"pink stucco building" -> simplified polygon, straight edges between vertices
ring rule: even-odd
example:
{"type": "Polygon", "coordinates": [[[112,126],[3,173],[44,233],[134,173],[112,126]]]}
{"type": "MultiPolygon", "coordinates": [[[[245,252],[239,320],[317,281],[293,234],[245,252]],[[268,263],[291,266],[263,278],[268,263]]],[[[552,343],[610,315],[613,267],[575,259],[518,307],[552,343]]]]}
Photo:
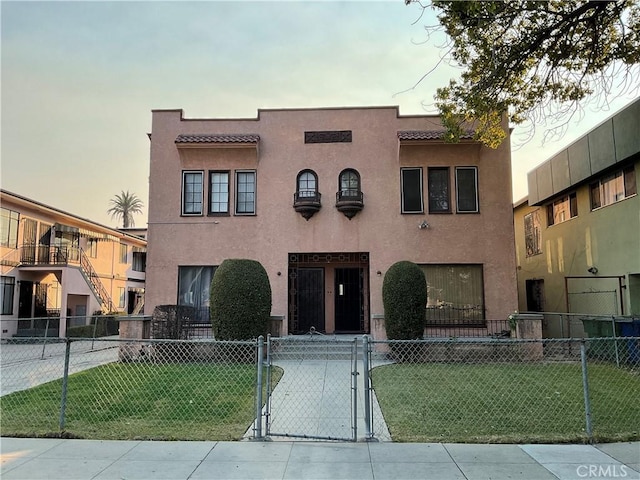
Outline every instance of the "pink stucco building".
{"type": "Polygon", "coordinates": [[[154,110],[151,137],[146,312],[151,313],[156,305],[175,304],[192,305],[208,315],[209,284],[216,267],[226,258],[248,258],[260,261],[269,275],[273,294],[272,315],[283,317],[282,334],[307,333],[312,327],[321,332],[373,332],[378,337],[383,316],[382,287],[385,272],[395,262],[406,259],[422,266],[428,281],[428,322],[435,325],[468,325],[482,327],[486,320],[503,319],[517,307],[509,141],[494,151],[466,138],[456,145],[443,142],[439,118],[431,116],[400,116],[397,107],[260,110],[254,119],[185,119],[181,110],[154,110]]]}

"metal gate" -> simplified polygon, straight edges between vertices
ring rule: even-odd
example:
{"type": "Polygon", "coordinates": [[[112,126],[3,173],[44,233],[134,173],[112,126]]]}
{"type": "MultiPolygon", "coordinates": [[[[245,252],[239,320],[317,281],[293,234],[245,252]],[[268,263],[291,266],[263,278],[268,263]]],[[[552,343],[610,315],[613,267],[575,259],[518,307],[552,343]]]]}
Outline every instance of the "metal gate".
{"type": "Polygon", "coordinates": [[[265,435],[269,437],[280,437],[328,440],[356,441],[358,437],[358,415],[357,411],[358,389],[358,338],[342,339],[322,335],[312,331],[308,336],[267,338],[266,347],[266,394],[265,405],[262,413],[265,435]],[[282,376],[273,390],[271,388],[273,376],[282,372],[282,376]]]}

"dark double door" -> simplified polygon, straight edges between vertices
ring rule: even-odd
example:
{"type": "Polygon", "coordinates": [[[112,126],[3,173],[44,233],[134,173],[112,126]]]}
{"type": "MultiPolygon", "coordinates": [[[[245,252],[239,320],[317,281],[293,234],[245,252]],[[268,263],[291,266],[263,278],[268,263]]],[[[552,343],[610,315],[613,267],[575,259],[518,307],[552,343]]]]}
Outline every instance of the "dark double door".
{"type": "Polygon", "coordinates": [[[361,332],[363,328],[364,302],[363,288],[364,268],[333,268],[333,289],[326,289],[325,284],[325,267],[298,267],[292,276],[293,280],[292,290],[294,294],[292,299],[295,318],[291,329],[293,334],[303,334],[311,331],[326,332],[326,304],[325,291],[333,291],[333,300],[336,332],[361,332]]]}

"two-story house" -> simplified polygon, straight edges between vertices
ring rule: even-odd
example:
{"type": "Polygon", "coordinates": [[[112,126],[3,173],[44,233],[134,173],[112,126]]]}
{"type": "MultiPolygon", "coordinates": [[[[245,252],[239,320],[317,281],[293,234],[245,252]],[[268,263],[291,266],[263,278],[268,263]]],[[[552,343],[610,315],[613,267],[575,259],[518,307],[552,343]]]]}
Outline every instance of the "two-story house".
{"type": "Polygon", "coordinates": [[[427,277],[429,325],[477,327],[486,334],[487,319],[505,319],[517,306],[509,140],[494,150],[473,141],[470,133],[457,144],[446,143],[438,116],[400,116],[397,107],[345,108],[260,110],[254,119],[186,119],[181,110],[154,110],[151,140],[146,312],[151,313],[155,306],[169,304],[189,305],[200,309],[203,321],[208,321],[209,286],[217,266],[226,258],[249,258],[259,261],[268,272],[273,294],[272,315],[284,317],[283,334],[298,334],[310,332],[372,332],[372,320],[383,317],[382,286],[385,272],[395,262],[406,259],[420,265],[427,277]]]}
{"type": "Polygon", "coordinates": [[[144,303],[146,256],[146,240],[140,236],[113,229],[8,191],[0,190],[1,215],[0,244],[2,338],[14,336],[20,331],[33,333],[42,331],[45,322],[37,319],[49,319],[49,327],[56,326],[54,335],[64,337],[68,326],[85,325],[94,313],[140,313],[144,303]]]}
{"type": "MultiPolygon", "coordinates": [[[[640,176],[640,100],[637,100],[528,173],[528,197],[516,203],[514,213],[517,249],[519,310],[602,315],[640,315],[640,197],[637,192],[640,176]]],[[[555,336],[562,334],[556,318],[554,325],[549,324],[548,335],[555,336]]]]}

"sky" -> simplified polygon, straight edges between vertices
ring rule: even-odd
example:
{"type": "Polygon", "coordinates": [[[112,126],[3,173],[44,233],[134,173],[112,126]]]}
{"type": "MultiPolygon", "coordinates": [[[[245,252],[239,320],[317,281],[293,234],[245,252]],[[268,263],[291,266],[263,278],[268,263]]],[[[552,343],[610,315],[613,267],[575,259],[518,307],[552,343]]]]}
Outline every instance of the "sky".
{"type": "MultiPolygon", "coordinates": [[[[434,92],[460,71],[443,64],[421,81],[422,76],[439,63],[444,37],[427,37],[424,26],[435,22],[433,15],[420,16],[420,9],[401,0],[369,1],[234,1],[46,2],[0,1],[1,42],[0,185],[4,189],[108,226],[117,227],[119,223],[108,214],[109,200],[122,191],[134,192],[144,203],[143,214],[134,216],[136,226],[146,227],[147,213],[151,111],[155,109],[183,109],[186,118],[256,118],[258,109],[357,106],[398,106],[402,115],[435,113],[432,106],[434,92]]],[[[571,121],[564,136],[553,141],[543,141],[543,130],[522,146],[525,130],[516,127],[512,136],[513,199],[526,197],[526,173],[634,100],[634,94],[613,98],[605,108],[586,108],[571,121]]]]}

